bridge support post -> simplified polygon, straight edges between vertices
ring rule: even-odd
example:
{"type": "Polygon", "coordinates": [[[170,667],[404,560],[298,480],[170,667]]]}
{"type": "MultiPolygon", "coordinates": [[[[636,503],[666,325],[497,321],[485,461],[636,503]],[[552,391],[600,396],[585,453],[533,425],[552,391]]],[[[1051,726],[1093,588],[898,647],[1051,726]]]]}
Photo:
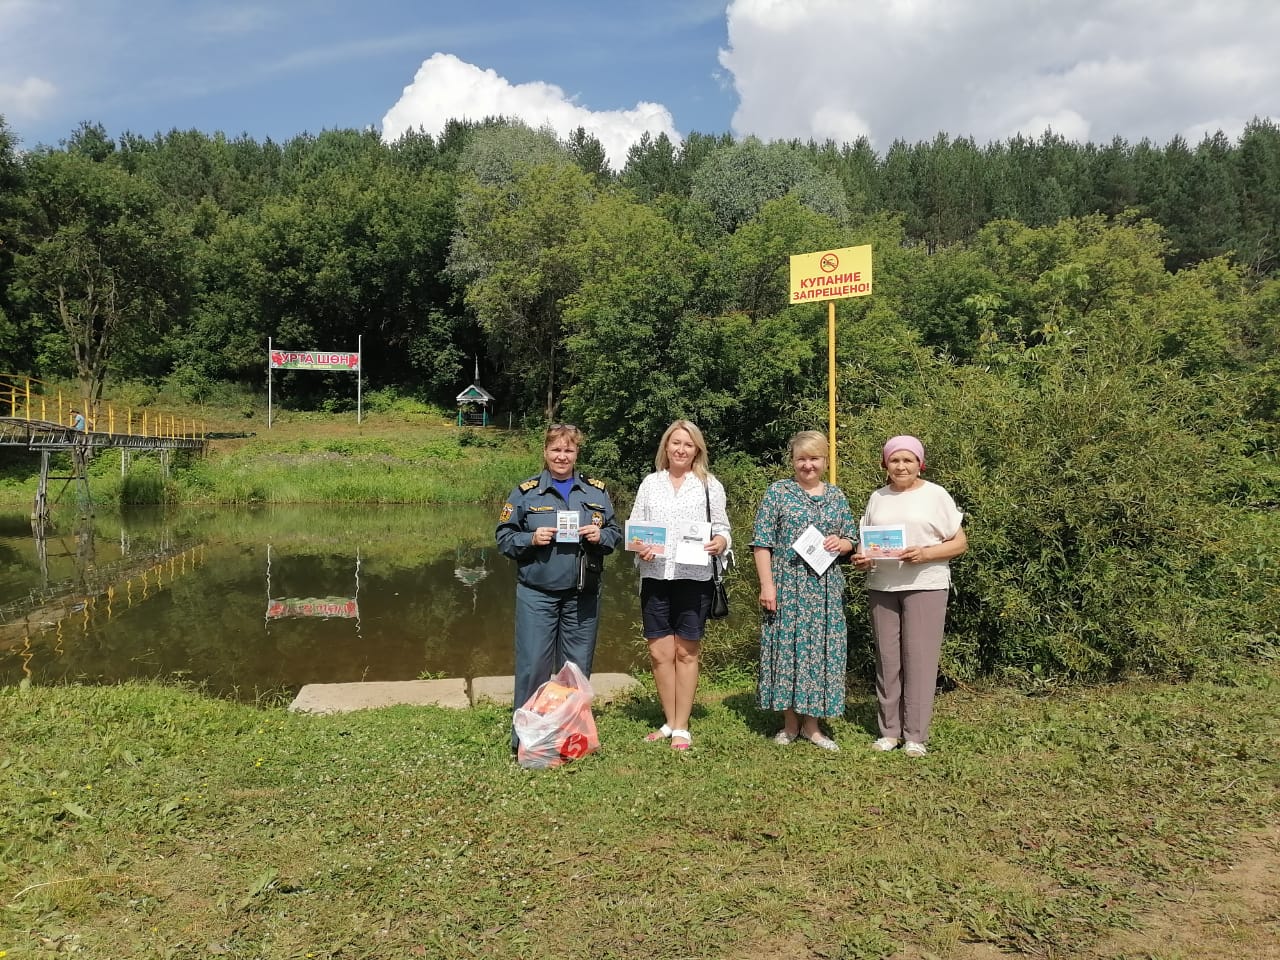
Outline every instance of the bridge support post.
{"type": "Polygon", "coordinates": [[[92,454],[91,449],[86,445],[77,442],[72,447],[73,472],[77,490],[77,505],[80,517],[93,517],[93,508],[87,474],[88,461],[92,454]]]}
{"type": "Polygon", "coordinates": [[[48,485],[50,456],[48,450],[42,450],[40,472],[37,490],[33,506],[32,519],[42,527],[49,519],[48,485]]]}

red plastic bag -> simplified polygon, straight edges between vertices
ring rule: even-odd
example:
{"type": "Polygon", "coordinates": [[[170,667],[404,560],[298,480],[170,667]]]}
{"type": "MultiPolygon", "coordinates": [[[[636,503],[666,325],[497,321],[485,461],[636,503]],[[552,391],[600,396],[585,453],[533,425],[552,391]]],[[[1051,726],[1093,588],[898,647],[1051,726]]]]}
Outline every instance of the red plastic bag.
{"type": "Polygon", "coordinates": [[[541,685],[523,706],[515,711],[513,723],[518,740],[517,762],[528,769],[543,769],[557,766],[599,749],[599,737],[591,710],[593,694],[589,681],[575,663],[568,661],[552,679],[541,685]]]}

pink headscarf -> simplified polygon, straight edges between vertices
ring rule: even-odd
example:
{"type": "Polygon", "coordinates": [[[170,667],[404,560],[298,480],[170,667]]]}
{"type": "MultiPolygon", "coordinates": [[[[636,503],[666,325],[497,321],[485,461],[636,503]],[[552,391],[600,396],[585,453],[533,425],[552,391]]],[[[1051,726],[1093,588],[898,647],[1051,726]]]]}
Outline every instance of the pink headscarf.
{"type": "Polygon", "coordinates": [[[920,464],[920,470],[924,473],[925,465],[925,453],[923,444],[918,438],[908,435],[899,435],[891,438],[884,444],[882,456],[882,466],[887,468],[887,461],[892,454],[901,450],[906,450],[914,454],[920,464]]]}

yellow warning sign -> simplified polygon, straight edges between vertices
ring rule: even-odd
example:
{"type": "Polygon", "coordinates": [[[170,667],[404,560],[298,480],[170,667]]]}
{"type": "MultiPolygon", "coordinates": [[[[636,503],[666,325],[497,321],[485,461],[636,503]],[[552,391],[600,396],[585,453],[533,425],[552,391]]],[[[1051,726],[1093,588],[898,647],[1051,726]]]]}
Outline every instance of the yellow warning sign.
{"type": "Polygon", "coordinates": [[[872,293],[872,249],[870,245],[857,246],[790,256],[790,303],[827,300],[868,295],[872,293]]]}

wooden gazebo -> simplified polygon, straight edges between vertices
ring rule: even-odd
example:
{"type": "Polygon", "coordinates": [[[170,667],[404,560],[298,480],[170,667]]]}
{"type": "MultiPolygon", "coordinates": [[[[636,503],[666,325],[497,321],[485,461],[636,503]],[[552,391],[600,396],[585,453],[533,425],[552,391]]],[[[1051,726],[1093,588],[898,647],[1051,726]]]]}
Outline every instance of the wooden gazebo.
{"type": "Polygon", "coordinates": [[[456,401],[458,405],[457,426],[490,426],[492,409],[495,399],[490,393],[477,383],[473,383],[457,395],[456,401]]]}

